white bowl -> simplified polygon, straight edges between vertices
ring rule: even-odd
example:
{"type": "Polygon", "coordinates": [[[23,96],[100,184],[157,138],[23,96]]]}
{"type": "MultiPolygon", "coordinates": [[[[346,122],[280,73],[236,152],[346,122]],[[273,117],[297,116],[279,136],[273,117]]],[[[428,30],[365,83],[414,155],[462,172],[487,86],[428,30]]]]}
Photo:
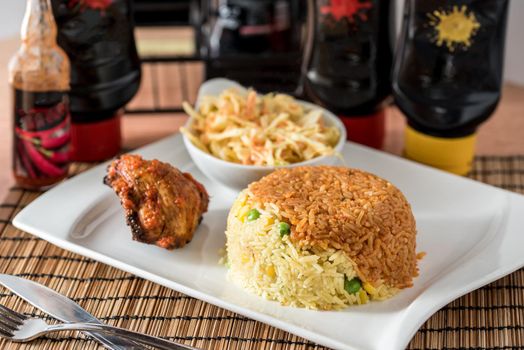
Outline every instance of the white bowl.
{"type": "MultiPolygon", "coordinates": [[[[250,183],[258,180],[278,168],[288,168],[309,165],[334,165],[339,159],[335,156],[321,156],[305,161],[282,166],[266,166],[244,165],[223,160],[203,151],[197,147],[183,134],[184,144],[193,160],[205,176],[217,182],[234,190],[241,190],[247,187],[250,183]]],[[[202,97],[208,95],[219,95],[222,91],[233,87],[244,90],[246,89],[235,82],[226,79],[219,78],[209,80],[203,83],[199,91],[196,103],[197,108],[202,97]]],[[[327,110],[309,102],[299,101],[299,103],[309,109],[314,108],[318,108],[322,110],[325,123],[328,126],[334,126],[339,129],[340,135],[339,141],[334,148],[337,153],[341,154],[346,140],[346,131],[344,126],[340,120],[332,113],[327,110]]],[[[184,127],[190,131],[192,119],[189,119],[184,127]]]]}

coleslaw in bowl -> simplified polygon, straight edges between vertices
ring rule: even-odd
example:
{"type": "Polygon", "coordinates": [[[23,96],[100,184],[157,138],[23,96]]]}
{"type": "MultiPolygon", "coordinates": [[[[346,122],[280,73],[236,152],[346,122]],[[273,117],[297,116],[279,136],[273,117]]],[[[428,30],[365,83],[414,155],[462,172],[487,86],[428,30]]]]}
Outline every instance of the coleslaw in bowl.
{"type": "Polygon", "coordinates": [[[185,108],[190,116],[182,131],[185,146],[198,167],[208,177],[230,188],[238,190],[268,174],[278,167],[290,167],[308,165],[332,165],[336,163],[346,140],[346,132],[344,126],[335,115],[321,107],[304,101],[296,100],[291,96],[279,94],[258,95],[252,90],[248,90],[237,83],[226,79],[213,79],[204,83],[200,88],[195,108],[185,104],[185,108]]]}

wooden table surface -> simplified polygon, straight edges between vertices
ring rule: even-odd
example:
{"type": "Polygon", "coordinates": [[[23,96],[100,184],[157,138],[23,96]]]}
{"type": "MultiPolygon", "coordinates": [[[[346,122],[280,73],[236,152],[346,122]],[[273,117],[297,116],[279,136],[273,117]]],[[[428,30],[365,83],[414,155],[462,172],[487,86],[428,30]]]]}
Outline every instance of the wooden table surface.
{"type": "MultiPolygon", "coordinates": [[[[501,155],[524,154],[524,87],[505,85],[500,105],[494,115],[480,128],[477,149],[477,154],[488,155],[501,155]]],[[[9,59],[18,48],[18,39],[14,38],[7,40],[0,41],[0,68],[0,81],[4,82],[0,87],[0,99],[5,102],[0,104],[0,198],[4,198],[9,187],[13,185],[11,173],[12,111],[12,98],[7,79],[7,64],[9,59]]],[[[123,142],[126,149],[136,148],[176,132],[186,119],[184,115],[167,115],[143,114],[123,117],[123,142]]],[[[392,107],[388,110],[387,121],[387,135],[384,150],[396,154],[401,154],[403,142],[404,118],[396,108],[392,107]]],[[[152,93],[149,84],[148,70],[143,71],[143,83],[139,93],[130,105],[135,105],[152,93]]],[[[191,78],[189,82],[193,90],[197,89],[202,76],[202,67],[198,64],[192,64],[189,68],[191,78]]],[[[177,93],[176,89],[167,88],[162,92],[167,95],[177,93]]],[[[147,39],[147,35],[141,34],[139,40],[143,37],[147,39]]],[[[188,45],[181,45],[185,51],[188,45]]],[[[153,42],[158,45],[157,41],[153,42]]]]}

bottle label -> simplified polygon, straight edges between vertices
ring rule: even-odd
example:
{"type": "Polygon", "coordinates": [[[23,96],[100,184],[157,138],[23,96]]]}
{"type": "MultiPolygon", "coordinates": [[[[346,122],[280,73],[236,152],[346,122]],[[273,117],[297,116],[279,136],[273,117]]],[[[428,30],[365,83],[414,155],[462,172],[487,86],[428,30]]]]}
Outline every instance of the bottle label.
{"type": "Polygon", "coordinates": [[[338,22],[344,19],[350,23],[354,24],[357,17],[362,21],[367,21],[368,19],[367,11],[373,7],[372,1],[368,0],[325,0],[323,4],[320,7],[320,13],[326,16],[330,15],[336,22],[338,22]]]}
{"type": "Polygon", "coordinates": [[[431,34],[431,40],[438,46],[445,46],[451,53],[457,49],[466,50],[472,45],[473,40],[481,26],[474,12],[465,5],[461,6],[454,5],[451,9],[439,9],[427,14],[429,26],[435,31],[431,34]]]}
{"type": "Polygon", "coordinates": [[[16,176],[32,179],[53,178],[62,178],[66,175],[70,158],[70,142],[71,138],[70,125],[70,116],[68,106],[67,94],[61,91],[41,92],[32,92],[15,89],[14,94],[14,126],[13,169],[16,176]]]}
{"type": "Polygon", "coordinates": [[[104,11],[112,4],[113,0],[68,0],[68,7],[71,8],[78,8],[82,10],[89,9],[95,10],[104,11]]]}

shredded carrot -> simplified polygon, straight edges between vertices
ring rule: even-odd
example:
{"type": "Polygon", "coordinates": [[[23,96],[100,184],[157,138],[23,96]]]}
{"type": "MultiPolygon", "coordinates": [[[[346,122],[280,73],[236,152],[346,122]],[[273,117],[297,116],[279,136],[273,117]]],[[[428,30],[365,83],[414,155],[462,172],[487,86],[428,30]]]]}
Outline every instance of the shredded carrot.
{"type": "Polygon", "coordinates": [[[184,110],[193,119],[189,129],[183,128],[181,130],[195,146],[223,160],[248,165],[258,165],[279,166],[304,161],[320,156],[335,154],[334,148],[340,137],[340,131],[335,127],[326,127],[322,109],[307,109],[291,96],[283,94],[269,94],[262,96],[252,90],[242,93],[234,89],[228,89],[218,96],[205,96],[197,112],[187,103],[183,104],[184,110]]]}

